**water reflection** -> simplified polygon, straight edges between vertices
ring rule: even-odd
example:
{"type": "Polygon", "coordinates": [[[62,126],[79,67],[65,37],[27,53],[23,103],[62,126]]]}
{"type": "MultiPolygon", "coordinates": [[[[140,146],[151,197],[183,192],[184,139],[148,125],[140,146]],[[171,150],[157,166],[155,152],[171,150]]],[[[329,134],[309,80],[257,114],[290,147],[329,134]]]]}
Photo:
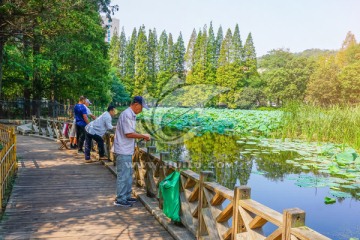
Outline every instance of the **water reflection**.
{"type": "Polygon", "coordinates": [[[359,193],[360,179],[356,178],[350,183],[348,179],[343,179],[335,174],[320,170],[315,163],[325,164],[330,160],[322,157],[305,155],[306,149],[302,149],[304,153],[298,151],[294,146],[285,148],[275,148],[263,143],[268,140],[246,139],[230,133],[222,135],[211,133],[207,133],[197,136],[193,134],[185,138],[182,142],[171,144],[160,139],[156,142],[157,152],[165,151],[170,152],[170,161],[190,161],[189,169],[198,173],[202,170],[209,170],[214,172],[215,179],[218,183],[231,189],[236,185],[249,185],[252,189],[252,198],[280,212],[285,208],[298,207],[308,212],[307,225],[316,230],[334,239],[347,239],[358,236],[360,227],[357,221],[360,210],[359,193]],[[336,198],[336,204],[328,205],[324,204],[324,198],[329,196],[336,198]]]}

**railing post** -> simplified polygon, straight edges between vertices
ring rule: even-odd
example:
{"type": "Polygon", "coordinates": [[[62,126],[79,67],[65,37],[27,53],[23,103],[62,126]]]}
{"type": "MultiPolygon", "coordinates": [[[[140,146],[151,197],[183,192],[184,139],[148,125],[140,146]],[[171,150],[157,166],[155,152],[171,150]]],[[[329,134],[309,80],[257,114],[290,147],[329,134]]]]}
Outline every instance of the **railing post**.
{"type": "Polygon", "coordinates": [[[283,219],[282,236],[282,240],[286,240],[291,239],[291,228],[304,226],[305,224],[305,212],[302,210],[298,208],[293,208],[289,209],[285,209],[283,212],[283,219]]]}
{"type": "Polygon", "coordinates": [[[201,171],[199,181],[199,191],[198,210],[198,223],[199,221],[197,232],[197,237],[198,239],[202,236],[207,233],[206,227],[202,214],[202,208],[206,207],[207,205],[206,199],[204,195],[204,183],[207,179],[212,173],[211,171],[201,171]]]}
{"type": "Polygon", "coordinates": [[[237,239],[236,237],[238,233],[246,231],[244,224],[242,221],[242,218],[238,215],[240,214],[238,209],[239,207],[239,200],[248,199],[252,198],[251,197],[251,188],[246,186],[236,186],[234,189],[233,207],[232,226],[232,232],[231,239],[233,240],[237,239]]]}
{"type": "Polygon", "coordinates": [[[156,195],[157,190],[156,188],[156,184],[154,180],[154,173],[153,169],[154,163],[151,158],[150,155],[154,153],[156,153],[156,147],[154,146],[148,146],[147,149],[147,155],[145,158],[145,174],[144,178],[146,191],[147,192],[147,196],[152,198],[157,196],[156,195]]]}
{"type": "Polygon", "coordinates": [[[160,161],[163,161],[161,162],[168,160],[169,160],[170,153],[168,152],[160,152],[160,161]]]}

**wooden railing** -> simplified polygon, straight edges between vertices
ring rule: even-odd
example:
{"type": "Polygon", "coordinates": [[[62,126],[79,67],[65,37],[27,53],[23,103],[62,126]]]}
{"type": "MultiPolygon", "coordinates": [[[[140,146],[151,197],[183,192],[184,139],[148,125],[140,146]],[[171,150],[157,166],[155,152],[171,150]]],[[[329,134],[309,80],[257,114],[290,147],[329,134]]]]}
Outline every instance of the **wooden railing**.
{"type": "MultiPolygon", "coordinates": [[[[198,174],[190,170],[185,170],[187,163],[181,162],[174,162],[168,161],[169,153],[165,152],[156,155],[156,146],[150,146],[146,148],[137,147],[133,158],[134,166],[135,180],[137,185],[145,188],[149,196],[157,196],[159,183],[169,174],[174,171],[180,171],[181,175],[181,187],[180,191],[181,209],[181,222],[199,239],[283,239],[324,240],[328,238],[305,226],[305,212],[297,208],[288,209],[284,210],[282,214],[251,199],[251,189],[246,186],[235,187],[235,189],[231,190],[214,182],[207,181],[212,172],[204,171],[198,174]],[[274,231],[265,235],[262,227],[268,222],[276,226],[274,231]]],[[[159,199],[159,206],[162,206],[161,199],[159,199]]]]}
{"type": "MultiPolygon", "coordinates": [[[[137,146],[133,158],[135,183],[140,187],[145,188],[148,196],[155,197],[158,195],[158,191],[159,183],[168,175],[174,171],[180,171],[181,175],[180,199],[181,201],[181,220],[184,226],[190,231],[199,239],[259,239],[274,240],[278,239],[287,240],[299,239],[304,240],[324,240],[328,238],[305,226],[305,212],[297,208],[288,209],[284,210],[282,214],[252,199],[251,198],[251,189],[246,186],[235,187],[235,189],[231,190],[217,183],[207,180],[212,173],[206,171],[198,174],[190,170],[186,170],[188,162],[172,162],[169,158],[170,154],[167,152],[156,153],[156,148],[153,143],[152,146],[145,147],[137,146]],[[272,233],[265,234],[262,227],[268,222],[274,225],[276,229],[272,233]]],[[[41,126],[40,121],[47,121],[48,131],[52,130],[60,131],[63,122],[52,120],[42,119],[36,120],[35,118],[34,126],[41,126]],[[53,124],[48,125],[49,122],[53,124]]],[[[107,133],[104,138],[109,161],[114,159],[113,155],[110,151],[115,136],[111,133],[107,133]]],[[[162,208],[162,200],[158,198],[160,208],[162,208]]]]}
{"type": "Polygon", "coordinates": [[[5,125],[0,124],[0,143],[1,147],[0,152],[0,205],[0,211],[2,211],[3,198],[8,187],[10,186],[12,177],[14,176],[17,170],[16,149],[16,138],[15,131],[14,127],[10,127],[5,125]]]}

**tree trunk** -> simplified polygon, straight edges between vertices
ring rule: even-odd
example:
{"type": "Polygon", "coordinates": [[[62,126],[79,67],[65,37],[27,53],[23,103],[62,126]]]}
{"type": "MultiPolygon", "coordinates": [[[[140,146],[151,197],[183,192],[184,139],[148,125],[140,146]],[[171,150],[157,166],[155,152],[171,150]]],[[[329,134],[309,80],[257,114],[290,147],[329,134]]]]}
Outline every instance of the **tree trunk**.
{"type": "Polygon", "coordinates": [[[0,36],[0,100],[2,96],[2,86],[3,70],[3,66],[4,52],[5,42],[5,38],[0,36]]]}
{"type": "MultiPolygon", "coordinates": [[[[41,101],[42,90],[41,81],[39,73],[39,69],[37,65],[40,63],[35,62],[34,66],[33,67],[33,109],[33,115],[37,115],[35,116],[40,117],[41,101]]],[[[39,55],[40,53],[40,45],[38,42],[37,37],[34,38],[33,49],[33,56],[35,57],[39,55]]]]}
{"type": "MultiPolygon", "coordinates": [[[[24,107],[24,119],[31,119],[31,104],[30,100],[31,96],[30,81],[31,81],[29,76],[30,75],[25,72],[24,75],[25,84],[23,89],[24,107]]],[[[24,43],[24,49],[23,53],[26,59],[24,60],[27,62],[29,62],[29,42],[28,38],[24,36],[23,45],[24,43]]]]}

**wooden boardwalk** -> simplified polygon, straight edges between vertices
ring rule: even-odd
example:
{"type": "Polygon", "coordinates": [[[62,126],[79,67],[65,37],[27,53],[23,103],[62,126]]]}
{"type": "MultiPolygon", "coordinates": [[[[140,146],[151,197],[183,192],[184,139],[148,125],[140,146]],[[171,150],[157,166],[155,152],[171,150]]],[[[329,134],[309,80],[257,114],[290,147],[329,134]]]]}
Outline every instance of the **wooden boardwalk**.
{"type": "Polygon", "coordinates": [[[59,144],[45,139],[26,136],[18,136],[17,150],[19,158],[19,170],[9,203],[0,224],[0,239],[123,239],[173,239],[170,235],[145,208],[141,203],[137,203],[131,208],[121,208],[113,205],[115,194],[115,177],[98,162],[92,163],[84,163],[84,159],[76,155],[74,151],[58,150],[59,144]]]}

